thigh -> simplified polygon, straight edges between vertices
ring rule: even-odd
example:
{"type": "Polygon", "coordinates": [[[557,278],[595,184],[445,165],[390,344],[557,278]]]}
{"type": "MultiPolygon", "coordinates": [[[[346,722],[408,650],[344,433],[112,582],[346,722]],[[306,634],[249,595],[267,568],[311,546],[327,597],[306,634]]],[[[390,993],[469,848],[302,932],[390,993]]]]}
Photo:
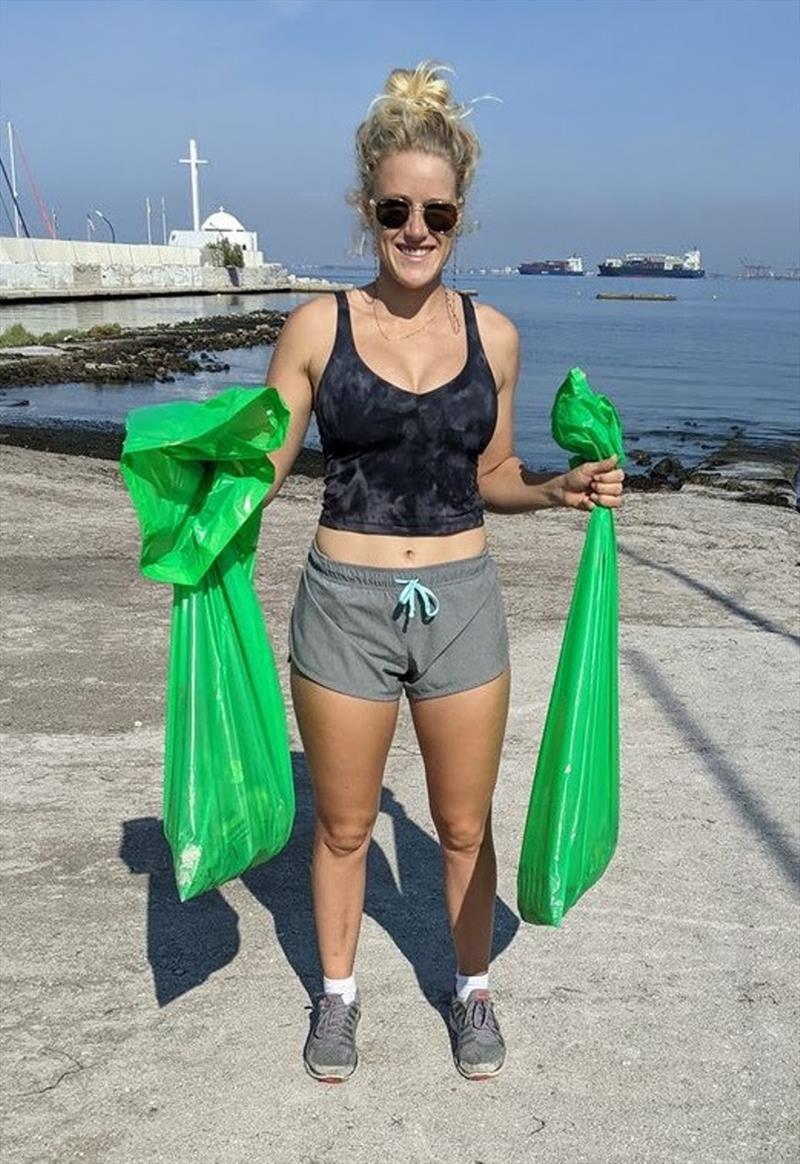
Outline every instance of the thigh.
{"type": "Polygon", "coordinates": [[[292,671],[291,681],[293,704],[314,791],[317,815],[323,825],[339,829],[344,824],[363,825],[374,820],[377,813],[385,764],[397,720],[398,703],[394,701],[361,699],[326,688],[292,671]]]}
{"type": "Polygon", "coordinates": [[[454,694],[411,702],[412,717],[424,760],[430,805],[435,822],[467,829],[488,817],[497,776],[508,711],[510,676],[508,670],[484,685],[454,694]]]}

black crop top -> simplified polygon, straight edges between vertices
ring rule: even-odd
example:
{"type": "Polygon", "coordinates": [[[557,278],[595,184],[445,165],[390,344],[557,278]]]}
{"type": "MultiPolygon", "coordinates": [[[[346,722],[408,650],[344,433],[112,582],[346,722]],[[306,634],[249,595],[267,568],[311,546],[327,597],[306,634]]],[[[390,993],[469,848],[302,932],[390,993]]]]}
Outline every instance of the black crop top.
{"type": "Polygon", "coordinates": [[[479,337],[474,308],[469,298],[462,295],[468,347],[466,365],[453,380],[420,395],[400,388],[377,376],[361,359],[354,345],[348,300],[345,292],[337,292],[338,317],[335,345],[317,388],[314,407],[325,460],[325,487],[320,524],[335,529],[381,534],[442,535],[477,527],[483,524],[483,505],[477,487],[477,460],[493,436],[497,415],[496,385],[479,337]]]}

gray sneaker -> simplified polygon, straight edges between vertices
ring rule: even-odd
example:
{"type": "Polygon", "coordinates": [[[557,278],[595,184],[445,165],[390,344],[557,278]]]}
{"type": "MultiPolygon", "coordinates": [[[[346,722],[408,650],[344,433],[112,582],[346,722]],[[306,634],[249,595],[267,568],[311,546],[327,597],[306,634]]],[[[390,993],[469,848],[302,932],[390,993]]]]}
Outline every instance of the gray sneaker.
{"type": "Polygon", "coordinates": [[[453,1053],[456,1067],[460,1074],[469,1080],[483,1080],[498,1074],[503,1066],[505,1055],[505,1046],[493,1008],[489,992],[484,990],[472,990],[465,1005],[455,994],[450,1001],[449,1023],[454,1039],[453,1053]]]}
{"type": "Polygon", "coordinates": [[[316,1002],[311,1019],[311,1027],[304,1049],[304,1063],[307,1071],[316,1080],[331,1083],[339,1083],[350,1077],[357,1067],[358,1057],[355,1040],[356,1029],[360,1018],[360,1000],[358,996],[352,1004],[346,1005],[341,994],[322,994],[316,1002]]]}

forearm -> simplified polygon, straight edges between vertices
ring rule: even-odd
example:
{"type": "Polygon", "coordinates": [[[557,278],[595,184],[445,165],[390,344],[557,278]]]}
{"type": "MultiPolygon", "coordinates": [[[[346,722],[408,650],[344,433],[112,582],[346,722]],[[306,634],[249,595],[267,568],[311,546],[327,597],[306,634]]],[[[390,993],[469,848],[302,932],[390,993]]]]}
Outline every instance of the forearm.
{"type": "Polygon", "coordinates": [[[563,473],[534,473],[527,469],[518,457],[510,457],[479,478],[479,490],[487,509],[491,512],[510,514],[529,512],[564,505],[563,488],[563,473]]]}

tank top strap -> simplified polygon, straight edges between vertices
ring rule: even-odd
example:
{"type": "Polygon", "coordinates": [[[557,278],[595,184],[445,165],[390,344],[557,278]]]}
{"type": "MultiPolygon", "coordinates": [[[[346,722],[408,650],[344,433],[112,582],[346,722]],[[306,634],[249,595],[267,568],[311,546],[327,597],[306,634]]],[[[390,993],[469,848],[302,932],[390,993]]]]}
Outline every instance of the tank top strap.
{"type": "Polygon", "coordinates": [[[349,304],[346,291],[336,291],[335,296],[337,304],[337,326],[334,349],[339,352],[344,347],[351,351],[355,351],[349,304]]]}
{"type": "Polygon", "coordinates": [[[471,297],[461,292],[458,292],[463,304],[465,324],[468,343],[468,359],[472,360],[482,350],[482,346],[478,329],[475,309],[471,297]]]}

